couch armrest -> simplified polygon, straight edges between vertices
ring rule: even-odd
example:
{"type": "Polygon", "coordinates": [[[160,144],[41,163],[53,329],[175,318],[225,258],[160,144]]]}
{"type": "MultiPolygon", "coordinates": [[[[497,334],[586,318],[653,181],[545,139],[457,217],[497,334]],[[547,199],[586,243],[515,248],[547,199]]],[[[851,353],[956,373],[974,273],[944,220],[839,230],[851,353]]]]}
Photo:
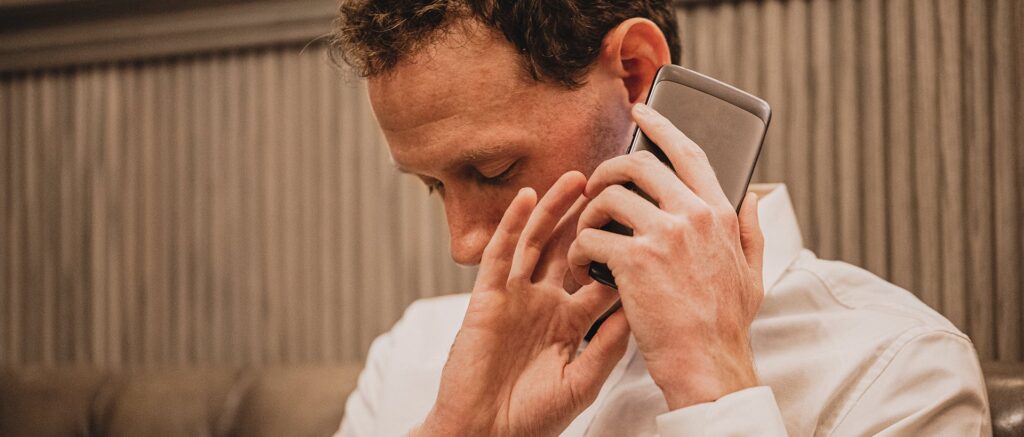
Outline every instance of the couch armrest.
{"type": "Polygon", "coordinates": [[[986,362],[982,364],[990,403],[993,429],[993,436],[998,437],[1024,436],[1024,363],[1018,362],[986,362]]]}
{"type": "Polygon", "coordinates": [[[264,369],[251,383],[234,419],[233,431],[228,435],[257,437],[268,436],[328,436],[337,431],[344,412],[344,405],[349,394],[354,390],[361,368],[357,365],[344,366],[264,369]]]}
{"type": "Polygon", "coordinates": [[[347,397],[355,388],[361,365],[252,369],[226,368],[189,369],[139,369],[115,372],[76,368],[40,368],[0,369],[0,437],[75,436],[79,435],[118,436],[150,435],[155,436],[330,436],[339,428],[347,397]]]}

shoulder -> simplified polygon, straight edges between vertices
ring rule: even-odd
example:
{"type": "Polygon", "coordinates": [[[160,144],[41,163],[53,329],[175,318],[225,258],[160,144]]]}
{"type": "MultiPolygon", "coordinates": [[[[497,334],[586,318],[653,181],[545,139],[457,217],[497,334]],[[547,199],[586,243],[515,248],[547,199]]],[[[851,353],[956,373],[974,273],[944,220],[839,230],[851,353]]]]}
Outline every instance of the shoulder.
{"type": "Polygon", "coordinates": [[[839,336],[889,350],[893,353],[914,341],[929,339],[927,343],[948,342],[967,352],[975,359],[975,353],[970,339],[952,323],[909,291],[889,282],[862,268],[844,262],[819,259],[806,250],[789,269],[786,276],[790,287],[782,287],[780,292],[814,303],[819,316],[841,329],[848,330],[839,336]]]}
{"type": "MultiPolygon", "coordinates": [[[[911,293],[863,269],[841,262],[804,257],[793,268],[821,283],[819,288],[837,303],[833,309],[839,317],[851,320],[841,337],[868,346],[852,361],[859,362],[846,376],[849,386],[841,388],[822,424],[831,428],[834,435],[863,435],[883,429],[894,434],[915,435],[986,435],[990,426],[986,390],[977,353],[969,337],[948,320],[911,293]]],[[[853,351],[860,346],[850,345],[853,351]]]]}
{"type": "Polygon", "coordinates": [[[416,335],[420,334],[433,335],[451,331],[457,331],[468,306],[470,294],[456,294],[420,299],[409,305],[401,318],[396,324],[394,329],[404,335],[416,335]]]}
{"type": "Polygon", "coordinates": [[[456,294],[417,300],[408,307],[399,321],[382,338],[386,337],[387,347],[393,351],[391,355],[393,360],[404,361],[403,357],[414,360],[443,361],[457,333],[469,302],[469,294],[456,294]]]}
{"type": "MultiPolygon", "coordinates": [[[[810,251],[804,251],[766,295],[762,310],[752,330],[755,353],[759,361],[758,370],[773,388],[789,424],[796,429],[830,428],[850,417],[859,417],[854,412],[868,404],[884,405],[900,399],[897,416],[923,410],[938,399],[971,401],[975,412],[984,408],[984,385],[973,344],[967,336],[940,314],[923,303],[913,294],[867,271],[847,263],[817,259],[810,251]]],[[[869,415],[883,416],[876,408],[866,408],[869,415]]]]}
{"type": "Polygon", "coordinates": [[[391,329],[374,340],[370,348],[364,369],[360,376],[357,389],[349,398],[343,430],[352,435],[401,435],[421,421],[432,405],[436,395],[442,369],[468,304],[468,295],[453,295],[419,300],[410,305],[391,329]]]}
{"type": "MultiPolygon", "coordinates": [[[[415,301],[407,307],[402,319],[411,319],[423,317],[431,317],[439,315],[456,314],[461,317],[468,306],[470,294],[466,293],[461,293],[420,299],[415,301]]],[[[461,319],[455,321],[461,323],[461,319]]]]}
{"type": "Polygon", "coordinates": [[[944,317],[917,298],[913,293],[893,284],[862,268],[844,262],[819,259],[806,250],[790,267],[776,288],[782,294],[789,294],[791,298],[800,298],[816,303],[819,308],[828,310],[839,316],[881,323],[890,330],[900,332],[910,330],[946,334],[960,341],[969,341],[968,337],[944,317]]]}

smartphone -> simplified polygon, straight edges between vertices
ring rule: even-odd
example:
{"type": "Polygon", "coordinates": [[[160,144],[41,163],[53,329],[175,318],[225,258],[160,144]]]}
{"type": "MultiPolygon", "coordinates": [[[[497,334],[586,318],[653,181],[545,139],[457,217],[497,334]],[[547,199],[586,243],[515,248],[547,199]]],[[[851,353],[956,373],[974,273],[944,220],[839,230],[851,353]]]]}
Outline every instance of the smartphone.
{"type": "MultiPolygon", "coordinates": [[[[727,198],[738,212],[747,189],[760,153],[771,115],[770,107],[764,100],[718,80],[679,66],[668,64],[658,70],[645,103],[667,118],[704,150],[727,198]]],[[[644,150],[650,151],[668,166],[672,167],[665,154],[637,127],[627,153],[633,153],[644,150]]],[[[594,262],[589,267],[589,276],[604,284],[617,289],[613,275],[605,264],[594,262]]],[[[626,235],[632,235],[632,230],[614,221],[606,225],[601,229],[626,235]]],[[[630,183],[627,187],[650,199],[630,183]]]]}

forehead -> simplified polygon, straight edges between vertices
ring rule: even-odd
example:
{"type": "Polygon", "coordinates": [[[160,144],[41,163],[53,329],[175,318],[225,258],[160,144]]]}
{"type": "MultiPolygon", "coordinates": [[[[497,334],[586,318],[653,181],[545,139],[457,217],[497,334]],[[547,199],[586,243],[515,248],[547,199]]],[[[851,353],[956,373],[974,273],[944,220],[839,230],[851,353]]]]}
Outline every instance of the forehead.
{"type": "Polygon", "coordinates": [[[373,109],[390,147],[392,155],[399,165],[413,169],[423,169],[434,165],[448,156],[472,154],[474,149],[488,148],[492,149],[533,142],[568,117],[562,109],[568,105],[578,107],[574,93],[555,85],[536,81],[526,75],[516,51],[501,35],[486,29],[477,29],[452,36],[429,45],[388,73],[368,80],[368,88],[373,109]]]}
{"type": "Polygon", "coordinates": [[[506,107],[512,100],[529,98],[530,83],[524,79],[517,55],[508,44],[491,33],[481,30],[473,33],[479,36],[456,35],[425,47],[386,74],[369,80],[369,95],[383,130],[394,131],[417,128],[430,123],[461,115],[478,114],[480,110],[506,107]]]}
{"type": "Polygon", "coordinates": [[[418,128],[451,118],[493,115],[512,105],[526,103],[539,97],[536,88],[540,85],[526,77],[513,46],[494,32],[478,27],[458,26],[466,31],[455,31],[419,50],[385,75],[373,78],[369,82],[370,98],[382,129],[388,133],[418,128]]]}

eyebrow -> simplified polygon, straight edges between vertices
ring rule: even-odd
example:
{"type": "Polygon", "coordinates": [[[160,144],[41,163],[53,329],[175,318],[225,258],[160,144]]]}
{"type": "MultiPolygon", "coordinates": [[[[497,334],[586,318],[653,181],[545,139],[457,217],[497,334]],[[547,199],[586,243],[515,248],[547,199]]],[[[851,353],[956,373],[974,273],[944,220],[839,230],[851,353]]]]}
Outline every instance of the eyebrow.
{"type": "MultiPolygon", "coordinates": [[[[514,147],[510,144],[506,143],[501,143],[477,149],[460,152],[456,156],[446,168],[448,170],[464,168],[472,164],[497,158],[506,153],[514,147]]],[[[407,174],[417,174],[416,172],[404,167],[396,161],[395,161],[392,155],[391,160],[393,165],[399,172],[407,174]]]]}

